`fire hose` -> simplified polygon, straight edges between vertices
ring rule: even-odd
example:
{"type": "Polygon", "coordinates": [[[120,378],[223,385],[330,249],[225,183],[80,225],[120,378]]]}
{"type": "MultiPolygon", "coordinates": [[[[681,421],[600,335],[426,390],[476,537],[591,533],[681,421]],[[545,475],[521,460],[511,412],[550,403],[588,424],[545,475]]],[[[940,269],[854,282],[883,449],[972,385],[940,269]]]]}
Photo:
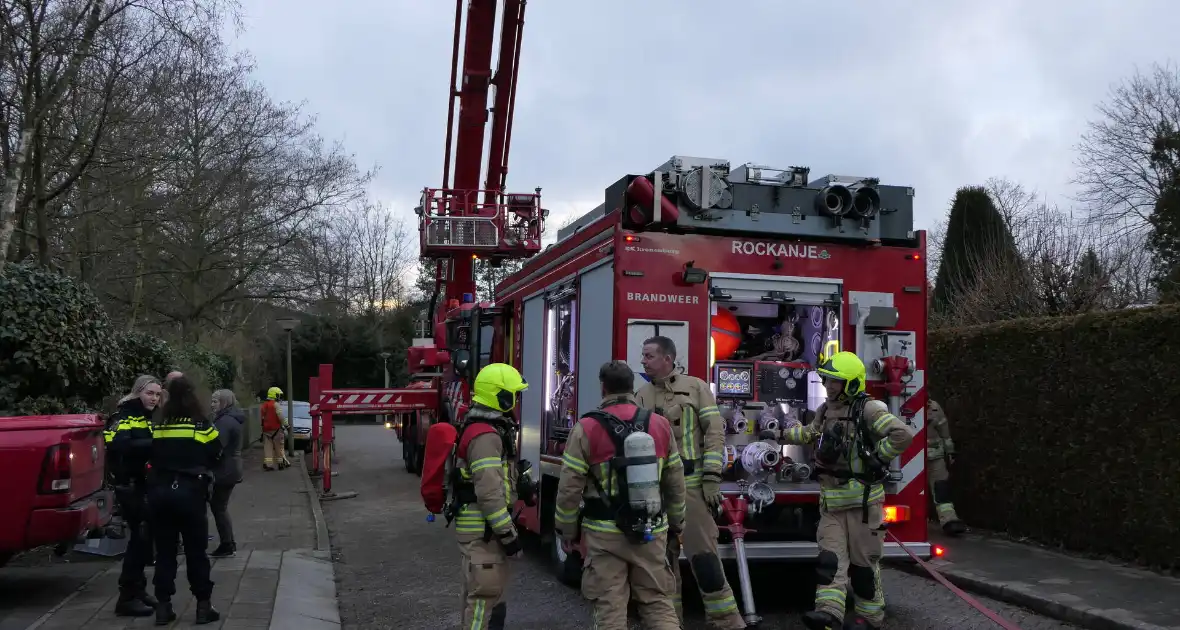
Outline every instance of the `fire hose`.
{"type": "Polygon", "coordinates": [[[936,569],[915,554],[890,531],[886,531],[887,538],[895,543],[912,559],[938,582],[966,603],[1005,630],[1022,630],[1019,626],[1005,619],[995,612],[989,609],[976,599],[952,583],[936,569]]]}

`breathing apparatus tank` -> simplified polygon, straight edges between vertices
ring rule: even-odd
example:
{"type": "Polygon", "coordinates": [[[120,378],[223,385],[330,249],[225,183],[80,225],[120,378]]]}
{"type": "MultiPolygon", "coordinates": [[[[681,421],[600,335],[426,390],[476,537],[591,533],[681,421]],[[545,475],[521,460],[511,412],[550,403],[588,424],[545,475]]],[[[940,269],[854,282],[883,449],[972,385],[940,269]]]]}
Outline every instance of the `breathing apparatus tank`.
{"type": "Polygon", "coordinates": [[[645,541],[652,541],[652,521],[662,513],[662,500],[660,491],[659,462],[653,437],[648,433],[636,430],[626,437],[623,443],[624,464],[626,468],[627,491],[631,510],[633,514],[646,520],[643,533],[645,541]]]}

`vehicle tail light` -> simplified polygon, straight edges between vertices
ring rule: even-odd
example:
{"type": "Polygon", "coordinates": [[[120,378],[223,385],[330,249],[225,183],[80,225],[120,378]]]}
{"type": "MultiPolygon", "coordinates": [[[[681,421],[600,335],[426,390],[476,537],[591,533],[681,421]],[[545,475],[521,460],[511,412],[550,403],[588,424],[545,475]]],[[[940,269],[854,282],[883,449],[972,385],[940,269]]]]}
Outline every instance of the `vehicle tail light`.
{"type": "Polygon", "coordinates": [[[933,545],[931,550],[933,558],[940,558],[945,555],[946,549],[939,545],[933,545]]]}
{"type": "Polygon", "coordinates": [[[883,507],[884,522],[888,524],[904,522],[909,521],[910,517],[910,510],[908,506],[902,505],[887,505],[883,507]]]}
{"type": "Polygon", "coordinates": [[[39,485],[39,492],[43,494],[57,494],[70,492],[71,486],[71,469],[72,455],[68,442],[51,446],[47,451],[42,467],[39,485]]]}

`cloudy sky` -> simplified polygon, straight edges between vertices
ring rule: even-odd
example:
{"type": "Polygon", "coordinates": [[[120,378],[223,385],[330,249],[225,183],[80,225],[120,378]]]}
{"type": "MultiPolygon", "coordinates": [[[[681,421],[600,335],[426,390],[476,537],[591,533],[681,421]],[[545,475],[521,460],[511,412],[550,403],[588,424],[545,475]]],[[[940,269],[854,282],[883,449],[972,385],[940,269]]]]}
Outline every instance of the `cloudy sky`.
{"type": "MultiPolygon", "coordinates": [[[[918,227],[930,227],[942,215],[955,188],[1004,175],[1067,203],[1076,140],[1110,84],[1154,62],[1180,58],[1175,32],[1180,6],[1173,0],[1103,0],[823,2],[811,0],[531,0],[527,10],[508,188],[526,191],[541,185],[555,223],[600,204],[606,186],[625,174],[649,171],[673,155],[705,156],[775,166],[808,165],[814,177],[829,173],[880,177],[884,183],[916,187],[918,227]]],[[[382,167],[371,194],[408,216],[421,188],[440,184],[455,2],[448,0],[243,0],[245,28],[234,44],[256,56],[258,77],[277,99],[306,102],[325,137],[342,140],[362,164],[382,167]]]]}

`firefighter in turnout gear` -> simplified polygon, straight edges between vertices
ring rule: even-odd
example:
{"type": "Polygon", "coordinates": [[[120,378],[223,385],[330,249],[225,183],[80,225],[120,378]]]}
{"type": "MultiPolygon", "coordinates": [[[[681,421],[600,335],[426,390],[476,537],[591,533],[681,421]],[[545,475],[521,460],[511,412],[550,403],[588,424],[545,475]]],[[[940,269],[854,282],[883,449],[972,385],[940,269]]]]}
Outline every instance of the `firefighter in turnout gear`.
{"type": "Polygon", "coordinates": [[[948,464],[953,464],[954,454],[954,444],[950,435],[948,419],[940,405],[935,400],[929,400],[927,410],[927,473],[930,489],[935,505],[940,525],[947,534],[958,536],[966,531],[966,526],[957,516],[951,497],[951,488],[948,464]]]}
{"type": "Polygon", "coordinates": [[[782,441],[789,444],[815,444],[814,465],[821,486],[820,517],[816,538],[820,549],[816,566],[818,582],[814,610],[803,615],[804,625],[811,630],[878,629],[883,624],[885,602],[879,567],[885,535],[883,523],[884,482],[891,462],[911,444],[913,437],[908,427],[888,410],[885,404],[865,394],[866,371],[863,362],[852,352],[837,352],[829,357],[821,355],[818,370],[827,391],[827,401],[821,405],[809,425],[790,428],[783,432],[782,441]],[[856,617],[844,625],[848,584],[854,599],[856,617]]]}
{"type": "Polygon", "coordinates": [[[638,407],[634,398],[634,373],[624,361],[611,361],[602,366],[599,373],[603,399],[598,411],[588,413],[574,426],[567,441],[555,504],[555,526],[563,540],[574,542],[581,533],[588,555],[582,577],[582,593],[593,605],[594,627],[603,630],[628,630],[628,602],[633,597],[645,627],[649,630],[679,630],[680,622],[672,600],[678,586],[667,555],[667,540],[684,529],[685,489],[682,463],[670,423],[664,417],[638,407]],[[585,502],[579,529],[579,503],[585,502]]]}
{"type": "Polygon", "coordinates": [[[472,404],[458,433],[455,466],[451,473],[452,495],[448,516],[454,518],[457,542],[462,556],[462,580],[461,591],[464,607],[462,629],[467,630],[501,630],[505,627],[506,605],[501,599],[508,581],[507,558],[521,552],[521,544],[509,511],[517,498],[514,490],[517,443],[517,425],[509,413],[517,404],[518,394],[528,387],[519,372],[508,364],[492,363],[481,369],[472,385],[472,404]]]}
{"type": "Polygon", "coordinates": [[[675,372],[676,347],[668,337],[657,336],[646,340],[643,346],[643,366],[650,380],[635,395],[639,406],[664,416],[671,422],[684,469],[686,484],[685,527],[681,537],[669,537],[668,554],[678,583],[674,602],[680,614],[681,579],[679,559],[682,547],[688,559],[702,597],[708,618],[716,627],[728,630],[745,628],[746,624],[741,616],[718,555],[718,529],[714,515],[722,499],[720,488],[724,458],[725,426],[709,386],[701,379],[675,372]]]}
{"type": "Polygon", "coordinates": [[[264,451],[263,469],[268,471],[285,468],[290,465],[285,452],[285,436],[284,432],[288,426],[288,421],[283,415],[279,401],[284,394],[279,387],[270,387],[267,392],[267,400],[261,405],[260,410],[264,451]]]}

